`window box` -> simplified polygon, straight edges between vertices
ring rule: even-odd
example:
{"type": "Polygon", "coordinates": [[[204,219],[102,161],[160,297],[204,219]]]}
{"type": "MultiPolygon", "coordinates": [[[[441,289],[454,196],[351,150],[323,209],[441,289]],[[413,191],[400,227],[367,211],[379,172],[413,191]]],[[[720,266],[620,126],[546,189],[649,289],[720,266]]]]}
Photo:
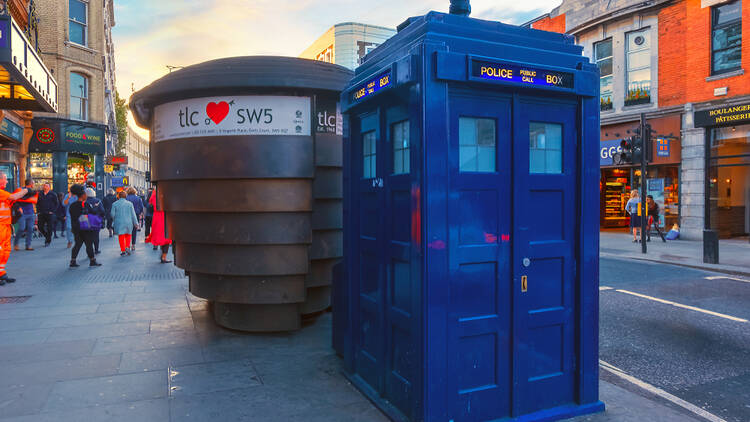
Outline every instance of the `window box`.
{"type": "Polygon", "coordinates": [[[646,89],[638,88],[640,89],[633,89],[629,90],[624,103],[625,107],[626,106],[651,103],[650,90],[646,89]]]}
{"type": "Polygon", "coordinates": [[[611,110],[613,109],[613,105],[611,97],[607,98],[601,98],[600,101],[600,110],[603,111],[611,110]]]}

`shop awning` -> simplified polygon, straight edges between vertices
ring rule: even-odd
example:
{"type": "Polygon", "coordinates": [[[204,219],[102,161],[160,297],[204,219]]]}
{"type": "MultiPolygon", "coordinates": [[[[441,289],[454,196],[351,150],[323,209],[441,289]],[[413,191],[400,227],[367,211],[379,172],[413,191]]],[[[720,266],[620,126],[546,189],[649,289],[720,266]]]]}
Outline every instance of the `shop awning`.
{"type": "Polygon", "coordinates": [[[19,27],[9,15],[0,15],[0,109],[6,109],[51,112],[57,112],[58,94],[57,83],[19,27]]]}

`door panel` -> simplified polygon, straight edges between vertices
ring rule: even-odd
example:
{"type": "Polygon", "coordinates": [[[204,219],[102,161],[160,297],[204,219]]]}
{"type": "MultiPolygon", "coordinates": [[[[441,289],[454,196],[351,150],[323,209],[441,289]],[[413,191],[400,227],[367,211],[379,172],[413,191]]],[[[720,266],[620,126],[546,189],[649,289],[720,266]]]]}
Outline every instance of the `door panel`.
{"type": "Polygon", "coordinates": [[[576,160],[577,137],[575,104],[560,104],[521,98],[516,102],[514,152],[514,225],[513,260],[515,305],[514,310],[514,414],[524,414],[543,409],[574,402],[575,398],[575,304],[574,299],[575,274],[577,165],[576,160]],[[521,279],[526,276],[527,291],[523,291],[521,279]]]}
{"type": "Polygon", "coordinates": [[[378,391],[382,390],[383,381],[382,370],[384,351],[382,313],[384,291],[383,286],[381,266],[382,257],[381,252],[383,247],[381,204],[383,200],[383,194],[378,182],[378,159],[382,157],[378,150],[381,137],[378,113],[370,113],[359,117],[360,133],[352,147],[359,158],[359,217],[360,233],[356,268],[359,268],[359,327],[355,355],[356,372],[371,386],[378,391]]]}
{"type": "Polygon", "coordinates": [[[450,307],[448,311],[448,385],[454,388],[449,394],[449,417],[456,420],[488,420],[510,415],[511,363],[510,355],[511,301],[509,257],[510,209],[511,103],[509,98],[483,99],[453,95],[450,99],[449,210],[449,269],[450,307]]]}

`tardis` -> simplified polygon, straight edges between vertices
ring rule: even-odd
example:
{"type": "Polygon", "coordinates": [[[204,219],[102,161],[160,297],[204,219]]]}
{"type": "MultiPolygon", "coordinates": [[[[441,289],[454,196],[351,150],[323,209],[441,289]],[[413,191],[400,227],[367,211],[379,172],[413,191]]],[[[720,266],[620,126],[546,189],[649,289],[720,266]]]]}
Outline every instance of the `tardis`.
{"type": "Polygon", "coordinates": [[[344,117],[345,255],[342,276],[334,292],[334,339],[349,379],[393,420],[428,421],[555,420],[605,409],[598,397],[599,74],[570,36],[470,18],[467,14],[431,12],[401,23],[395,36],[369,54],[342,95],[344,117]]]}

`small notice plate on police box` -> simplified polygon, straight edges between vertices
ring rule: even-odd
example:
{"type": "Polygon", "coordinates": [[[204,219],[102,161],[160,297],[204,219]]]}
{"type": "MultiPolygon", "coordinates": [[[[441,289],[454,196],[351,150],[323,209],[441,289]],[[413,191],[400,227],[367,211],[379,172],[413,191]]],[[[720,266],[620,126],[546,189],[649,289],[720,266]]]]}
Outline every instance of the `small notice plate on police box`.
{"type": "Polygon", "coordinates": [[[574,77],[572,73],[551,71],[528,66],[524,66],[513,64],[471,59],[471,76],[475,78],[487,80],[512,82],[531,85],[542,86],[548,86],[573,89],[574,85],[574,77]]]}

